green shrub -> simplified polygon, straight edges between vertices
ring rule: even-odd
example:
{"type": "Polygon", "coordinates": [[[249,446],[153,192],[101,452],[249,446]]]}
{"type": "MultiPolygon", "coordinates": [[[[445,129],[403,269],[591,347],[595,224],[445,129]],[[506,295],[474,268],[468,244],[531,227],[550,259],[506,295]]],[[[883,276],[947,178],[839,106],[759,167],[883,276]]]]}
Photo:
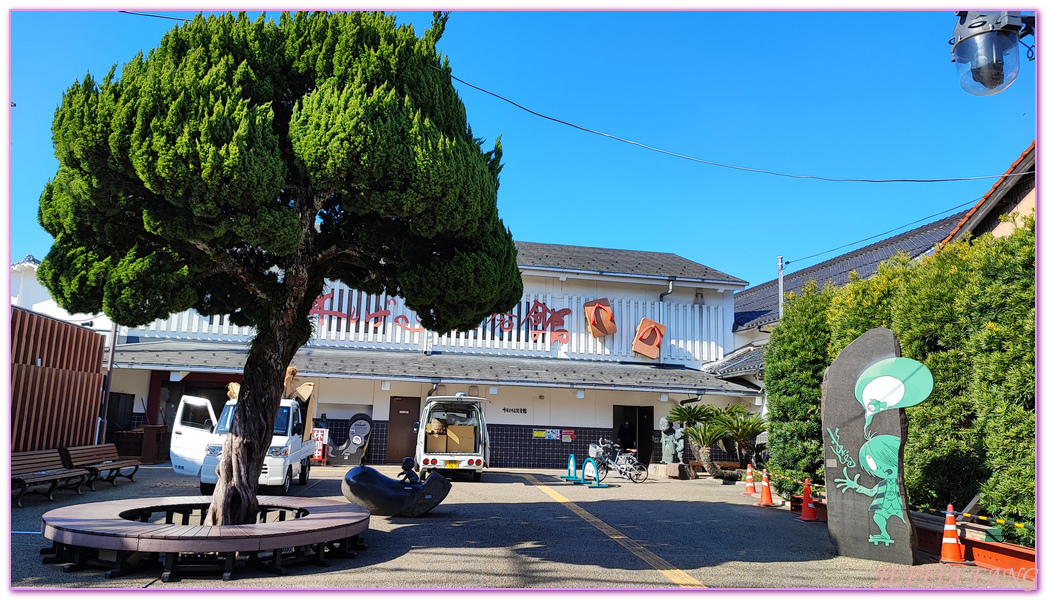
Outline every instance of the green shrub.
{"type": "MultiPolygon", "coordinates": [[[[765,356],[765,379],[767,404],[769,470],[800,482],[806,477],[817,483],[824,483],[824,471],[821,426],[821,387],[823,374],[828,365],[829,331],[826,310],[836,290],[831,286],[819,291],[816,282],[810,281],[802,288],[802,295],[790,294],[780,323],[772,332],[765,356]]],[[[773,484],[778,494],[784,496],[802,492],[802,484],[776,478],[773,484]]]]}

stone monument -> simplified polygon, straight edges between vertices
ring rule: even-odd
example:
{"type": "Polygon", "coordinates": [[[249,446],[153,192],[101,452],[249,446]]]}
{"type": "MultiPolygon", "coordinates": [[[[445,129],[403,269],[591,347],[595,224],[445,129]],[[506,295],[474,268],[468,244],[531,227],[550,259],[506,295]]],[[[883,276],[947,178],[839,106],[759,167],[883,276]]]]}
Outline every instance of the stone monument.
{"type": "Polygon", "coordinates": [[[822,393],[822,416],[829,537],[840,555],[908,565],[913,565],[917,542],[915,531],[909,519],[907,494],[904,479],[904,447],[907,434],[907,422],[904,407],[915,405],[927,398],[933,387],[933,379],[928,369],[916,361],[901,357],[898,342],[890,329],[878,328],[867,332],[846,347],[825,372],[822,393]]]}

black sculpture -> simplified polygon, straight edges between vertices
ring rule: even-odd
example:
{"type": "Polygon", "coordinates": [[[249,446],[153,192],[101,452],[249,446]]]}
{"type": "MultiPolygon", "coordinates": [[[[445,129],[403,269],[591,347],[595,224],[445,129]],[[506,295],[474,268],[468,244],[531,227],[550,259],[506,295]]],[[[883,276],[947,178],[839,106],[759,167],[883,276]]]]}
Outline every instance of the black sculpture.
{"type": "Polygon", "coordinates": [[[347,473],[341,485],[342,494],[352,503],[367,509],[374,515],[413,517],[421,516],[439,504],[447,495],[452,487],[450,481],[441,474],[434,472],[428,477],[424,484],[417,483],[418,476],[413,470],[413,459],[405,457],[403,466],[410,475],[404,477],[409,481],[413,478],[413,482],[399,481],[381,474],[373,468],[363,465],[355,467],[347,473]],[[412,468],[406,468],[409,460],[412,468]]]}

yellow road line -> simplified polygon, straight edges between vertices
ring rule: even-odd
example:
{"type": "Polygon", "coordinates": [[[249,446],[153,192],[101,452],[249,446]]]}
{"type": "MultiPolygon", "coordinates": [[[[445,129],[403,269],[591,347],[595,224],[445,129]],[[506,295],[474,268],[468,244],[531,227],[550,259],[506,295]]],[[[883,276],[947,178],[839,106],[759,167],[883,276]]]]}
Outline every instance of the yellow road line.
{"type": "Polygon", "coordinates": [[[649,565],[661,573],[673,583],[681,587],[694,588],[703,588],[707,587],[698,580],[678,569],[668,562],[598,518],[549,487],[539,482],[534,476],[527,474],[521,474],[523,478],[558,502],[564,504],[567,508],[649,565]]]}

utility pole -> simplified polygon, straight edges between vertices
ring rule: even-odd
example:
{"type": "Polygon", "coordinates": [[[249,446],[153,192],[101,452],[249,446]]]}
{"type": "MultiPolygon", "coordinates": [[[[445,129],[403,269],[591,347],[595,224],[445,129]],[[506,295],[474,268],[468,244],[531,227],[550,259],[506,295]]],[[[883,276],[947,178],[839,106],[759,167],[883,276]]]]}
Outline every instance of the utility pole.
{"type": "Polygon", "coordinates": [[[778,305],[779,323],[783,317],[784,307],[784,296],[783,273],[783,256],[778,256],[778,305]]]}
{"type": "Polygon", "coordinates": [[[113,320],[109,344],[107,371],[103,389],[101,413],[99,418],[98,429],[96,436],[96,444],[101,444],[105,443],[105,439],[107,423],[107,416],[113,370],[113,366],[115,355],[115,349],[120,326],[113,320]]]}

